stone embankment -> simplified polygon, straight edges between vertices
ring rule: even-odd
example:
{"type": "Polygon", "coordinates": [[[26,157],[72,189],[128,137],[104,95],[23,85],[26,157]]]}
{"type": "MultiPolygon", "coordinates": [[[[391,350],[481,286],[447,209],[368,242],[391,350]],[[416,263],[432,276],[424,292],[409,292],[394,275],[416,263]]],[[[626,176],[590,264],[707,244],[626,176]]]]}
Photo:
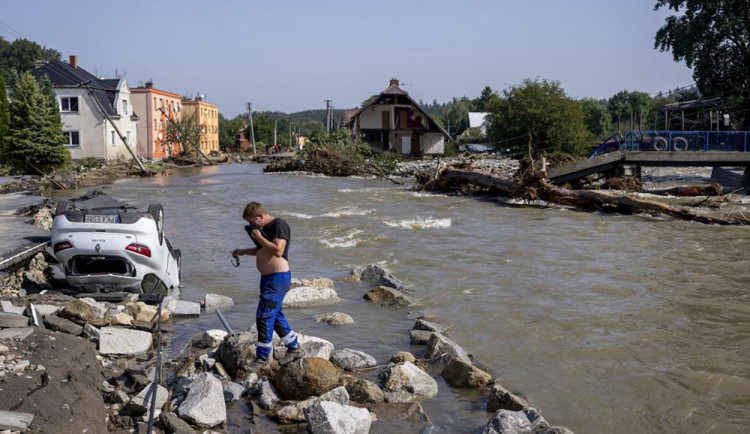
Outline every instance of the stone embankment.
{"type": "MultiPolygon", "coordinates": [[[[41,432],[146,432],[153,397],[155,432],[190,433],[222,429],[227,423],[227,405],[242,399],[253,410],[252,418],[265,416],[281,424],[303,424],[311,433],[368,433],[379,412],[384,417],[398,416],[416,426],[436,429],[419,403],[439,395],[437,377],[442,377],[450,387],[486,389],[488,394],[487,411],[493,414],[483,433],[570,433],[566,428],[550,425],[527,401],[510,391],[477,364],[462,346],[448,338],[446,328],[417,312],[409,315],[416,320],[411,330],[405,330],[413,344],[426,346],[421,356],[397,350],[388,361],[379,361],[360,349],[338,348],[329,340],[300,333],[299,341],[306,357],[281,367],[278,362],[287,350],[275,334],[273,360],[258,372],[251,372],[250,364],[255,358],[256,329],[230,335],[224,330],[206,330],[186,346],[188,352],[158,366],[156,354],[162,337],[157,332],[158,306],[141,302],[136,294],[117,302],[106,302],[106,294],[79,294],[81,298],[28,288],[26,296],[5,296],[0,305],[0,383],[3,389],[20,392],[0,396],[0,429],[41,432]]],[[[355,269],[348,279],[367,282],[375,288],[362,296],[375,304],[397,308],[416,305],[418,301],[406,284],[378,265],[355,269]]],[[[207,294],[200,304],[166,297],[161,304],[162,333],[173,332],[175,319],[233,308],[233,299],[216,294],[207,294]]],[[[295,281],[291,307],[336,303],[340,299],[330,278],[295,281]]],[[[315,320],[342,327],[355,320],[342,312],[332,312],[317,316],[315,320]]],[[[472,431],[479,427],[461,427],[472,431]]]]}

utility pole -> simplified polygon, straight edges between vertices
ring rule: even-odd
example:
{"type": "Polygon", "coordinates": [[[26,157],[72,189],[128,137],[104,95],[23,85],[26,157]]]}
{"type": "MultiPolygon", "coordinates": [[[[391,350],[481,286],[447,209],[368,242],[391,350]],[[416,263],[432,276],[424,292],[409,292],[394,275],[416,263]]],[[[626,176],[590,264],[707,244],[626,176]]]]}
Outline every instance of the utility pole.
{"type": "Polygon", "coordinates": [[[330,104],[332,100],[327,99],[325,100],[326,104],[326,134],[328,135],[330,132],[331,122],[330,115],[331,113],[330,108],[330,104]]]}
{"type": "Polygon", "coordinates": [[[251,141],[253,149],[253,155],[257,154],[256,153],[256,147],[254,135],[254,130],[252,114],[252,103],[247,101],[246,105],[248,110],[248,116],[250,124],[251,137],[251,141]]]}
{"type": "Polygon", "coordinates": [[[274,119],[274,147],[278,146],[277,145],[277,120],[279,119],[274,119]]]}

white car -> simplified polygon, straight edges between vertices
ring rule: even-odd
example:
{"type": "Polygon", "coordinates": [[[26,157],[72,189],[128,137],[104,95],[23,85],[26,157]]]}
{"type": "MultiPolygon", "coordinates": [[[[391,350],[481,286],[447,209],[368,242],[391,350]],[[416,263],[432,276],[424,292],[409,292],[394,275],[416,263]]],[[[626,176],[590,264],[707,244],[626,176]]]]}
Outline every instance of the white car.
{"type": "Polygon", "coordinates": [[[74,207],[69,201],[62,201],[58,204],[52,225],[51,244],[54,254],[61,264],[67,283],[72,287],[83,290],[121,290],[139,293],[164,294],[177,289],[180,283],[181,254],[179,249],[173,249],[164,234],[164,211],[160,204],[151,204],[146,212],[140,212],[103,194],[96,197],[96,206],[74,207]]]}

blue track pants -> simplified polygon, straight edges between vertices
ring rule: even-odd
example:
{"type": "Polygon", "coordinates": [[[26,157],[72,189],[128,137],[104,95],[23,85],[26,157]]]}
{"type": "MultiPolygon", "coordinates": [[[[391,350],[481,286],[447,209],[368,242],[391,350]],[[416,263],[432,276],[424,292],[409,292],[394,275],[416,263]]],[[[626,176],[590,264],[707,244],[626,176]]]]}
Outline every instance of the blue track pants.
{"type": "Polygon", "coordinates": [[[297,336],[291,329],[282,311],[283,300],[290,287],[291,279],[291,273],[288,271],[261,276],[260,289],[260,300],[256,314],[256,323],[258,331],[258,339],[256,345],[256,354],[258,358],[268,358],[272,349],[272,340],[274,330],[281,337],[282,343],[291,349],[297,346],[297,336]]]}

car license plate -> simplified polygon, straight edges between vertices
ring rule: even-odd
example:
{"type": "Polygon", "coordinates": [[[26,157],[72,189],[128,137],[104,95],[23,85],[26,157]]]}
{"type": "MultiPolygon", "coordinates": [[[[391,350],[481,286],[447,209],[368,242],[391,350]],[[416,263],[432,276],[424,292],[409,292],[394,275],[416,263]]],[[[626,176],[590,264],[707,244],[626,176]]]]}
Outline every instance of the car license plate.
{"type": "Polygon", "coordinates": [[[119,216],[115,215],[97,215],[87,214],[84,218],[84,222],[89,223],[119,223],[119,216]]]}

